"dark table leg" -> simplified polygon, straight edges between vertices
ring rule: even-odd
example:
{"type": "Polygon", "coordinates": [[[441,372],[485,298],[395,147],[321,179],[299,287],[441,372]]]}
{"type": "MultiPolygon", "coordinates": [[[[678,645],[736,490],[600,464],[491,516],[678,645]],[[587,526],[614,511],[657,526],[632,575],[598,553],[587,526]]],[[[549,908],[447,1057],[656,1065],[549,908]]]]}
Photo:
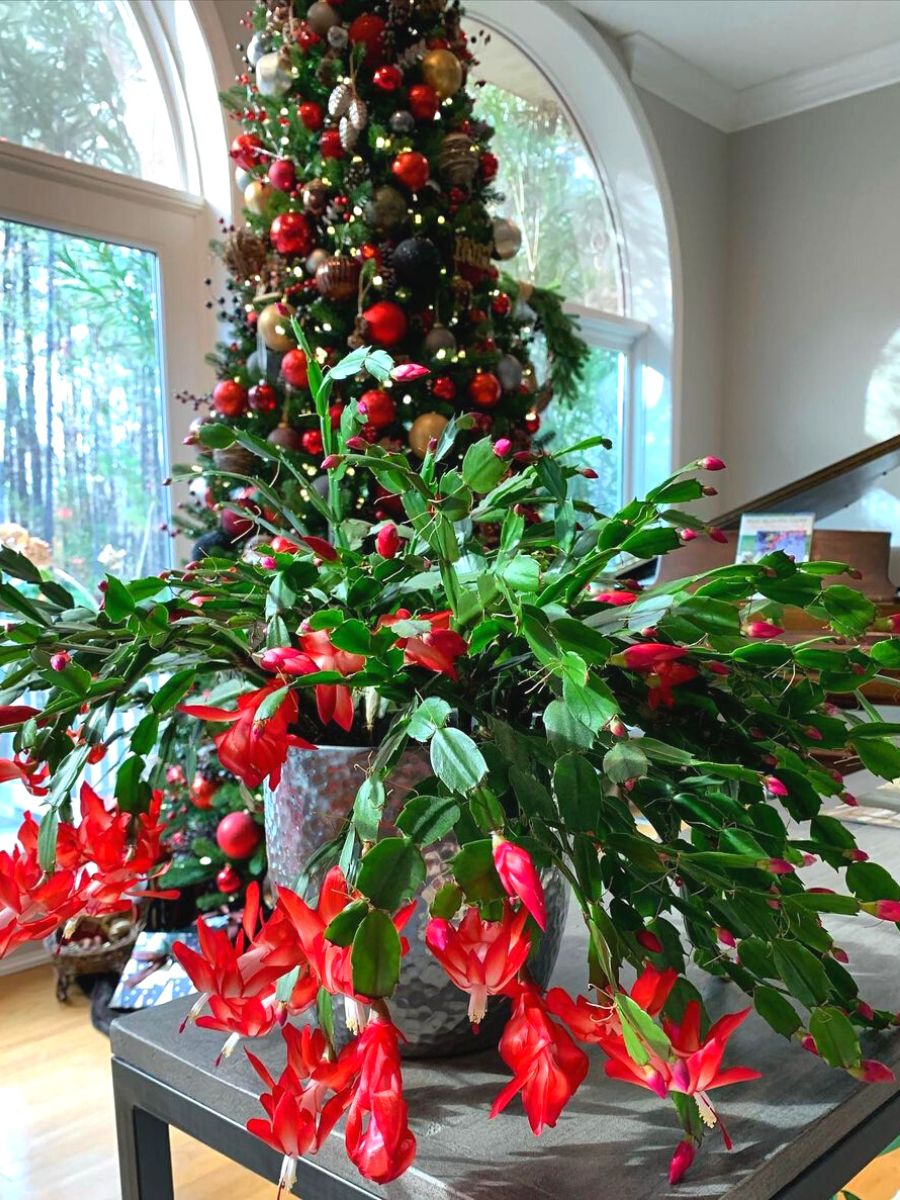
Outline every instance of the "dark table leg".
{"type": "Polygon", "coordinates": [[[113,1074],[119,1165],[122,1200],[174,1200],[168,1125],[165,1121],[140,1108],[122,1084],[122,1076],[114,1069],[113,1074]]]}

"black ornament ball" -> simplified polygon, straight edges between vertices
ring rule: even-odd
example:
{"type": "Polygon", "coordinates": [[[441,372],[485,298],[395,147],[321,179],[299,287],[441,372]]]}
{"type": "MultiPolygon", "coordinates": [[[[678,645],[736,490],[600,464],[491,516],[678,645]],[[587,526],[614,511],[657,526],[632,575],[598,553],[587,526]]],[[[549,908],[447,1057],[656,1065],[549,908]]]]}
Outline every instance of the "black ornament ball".
{"type": "Polygon", "coordinates": [[[404,110],[398,110],[392,114],[389,120],[389,126],[392,132],[398,134],[409,134],[415,127],[415,118],[411,112],[404,110]]]}
{"type": "Polygon", "coordinates": [[[192,561],[199,561],[206,557],[234,557],[234,548],[231,540],[223,530],[219,528],[210,531],[201,535],[194,543],[191,554],[192,561]]]}
{"type": "Polygon", "coordinates": [[[437,286],[441,264],[440,256],[433,242],[425,237],[405,238],[398,243],[391,255],[391,265],[398,283],[407,287],[416,295],[431,294],[437,286]]]}

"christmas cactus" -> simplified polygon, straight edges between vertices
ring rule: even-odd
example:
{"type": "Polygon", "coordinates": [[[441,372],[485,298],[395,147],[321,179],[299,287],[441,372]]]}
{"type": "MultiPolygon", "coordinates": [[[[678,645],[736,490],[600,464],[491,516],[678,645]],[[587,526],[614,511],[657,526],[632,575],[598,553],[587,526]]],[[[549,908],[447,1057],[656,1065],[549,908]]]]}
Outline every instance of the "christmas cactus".
{"type": "MultiPolygon", "coordinates": [[[[382,386],[422,370],[363,346],[326,372],[309,356],[310,394],[319,420],[329,488],[316,501],[327,538],[310,532],[265,484],[255,543],[238,561],[209,558],[158,578],[106,581],[99,610],[88,610],[11,549],[0,551],[0,603],[15,615],[4,630],[0,727],[15,731],[16,757],[1,768],[47,800],[41,824],[27,817],[16,850],[0,856],[0,950],[85,912],[104,912],[168,885],[159,860],[159,792],[176,745],[177,712],[209,724],[220,762],[249,788],[277,782],[288,752],[314,755],[317,742],[373,746],[370,766],[345,825],[316,857],[325,882],[316,896],[283,887],[266,917],[251,886],[239,941],[201,925],[200,950],[178,952],[201,996],[193,1016],[234,1042],[280,1029],[287,1063],[276,1079],[254,1055],[265,1111],[249,1127],[285,1155],[284,1183],[344,1114],[347,1152],[365,1178],[385,1183],[415,1159],[390,998],[403,985],[404,927],[424,881],[423,849],[449,834],[457,840],[451,880],[433,899],[426,945],[468,998],[475,1026],[493,995],[507,997],[511,1014],[499,1050],[511,1073],[490,1114],[520,1099],[535,1135],[556,1122],[589,1069],[583,1043],[605,1052],[607,1073],[671,1102],[681,1133],[669,1174],[680,1179],[715,1116],[710,1089],[752,1081],[755,1071],[723,1062],[728,1038],[749,1007],[711,1024],[685,962],[733,982],[771,1027],[861,1080],[890,1078],[889,1070],[862,1055],[858,1032],[893,1025],[895,1016],[865,1003],[823,916],[900,921],[900,886],[856,847],[851,830],[821,811],[830,796],[852,803],[833,764],[849,754],[888,779],[900,774],[899,726],[880,721],[859,689],[900,662],[900,640],[887,634],[864,649],[857,636],[875,625],[874,607],[855,589],[822,581],[845,570],[839,563],[796,563],[782,553],[654,588],[620,582],[622,563],[675,551],[688,537],[717,535],[679,507],[704,495],[704,474],[724,466],[713,457],[695,462],[611,516],[570,497],[581,451],[600,437],[552,453],[514,452],[507,439],[475,439],[455,466],[454,449],[473,421],[462,415],[427,445],[420,463],[359,436],[366,415],[348,405],[336,430],[330,412],[334,387],[363,373],[382,386]],[[552,866],[564,878],[587,932],[583,995],[537,987],[528,965],[546,918],[541,871],[552,866]],[[84,793],[82,822],[72,822],[71,797],[83,765],[103,754],[113,712],[138,710],[111,807],[84,793]],[[408,746],[419,746],[432,767],[390,829],[381,818],[393,765],[408,746]],[[367,474],[400,502],[402,518],[370,522],[344,510],[349,471],[367,474]],[[792,645],[776,640],[783,606],[799,607],[821,624],[821,633],[792,645]],[[818,859],[841,873],[842,890],[805,886],[804,871],[818,859]],[[356,1032],[347,1043],[335,1038],[332,1000],[342,996],[356,1032]],[[212,675],[233,681],[229,701],[196,691],[212,675]],[[40,708],[19,703],[23,692],[44,694],[40,708]],[[835,707],[832,696],[857,697],[856,708],[835,707]]],[[[300,471],[290,454],[247,432],[211,425],[201,432],[211,446],[244,445],[288,474],[300,471]]]]}

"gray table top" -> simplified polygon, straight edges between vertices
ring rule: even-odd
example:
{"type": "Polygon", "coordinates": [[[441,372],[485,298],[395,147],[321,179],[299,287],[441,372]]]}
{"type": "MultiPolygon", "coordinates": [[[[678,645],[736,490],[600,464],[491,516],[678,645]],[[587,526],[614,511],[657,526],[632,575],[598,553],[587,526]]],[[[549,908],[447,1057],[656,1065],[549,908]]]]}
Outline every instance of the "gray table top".
{"type": "MultiPolygon", "coordinates": [[[[687,1180],[677,1189],[666,1184],[667,1162],[680,1133],[670,1106],[641,1089],[606,1079],[599,1054],[592,1053],[592,1070],[556,1126],[535,1140],[516,1099],[498,1119],[488,1120],[490,1105],[510,1076],[496,1053],[490,1051],[452,1060],[407,1062],[404,1066],[405,1092],[419,1149],[415,1166],[388,1187],[365,1185],[373,1195],[395,1200],[596,1200],[657,1200],[662,1197],[768,1200],[899,1090],[895,1085],[865,1086],[826,1066],[796,1044],[786,1043],[753,1014],[731,1041],[724,1065],[751,1065],[763,1073],[761,1080],[718,1091],[716,1100],[736,1145],[731,1154],[724,1151],[717,1131],[710,1131],[687,1180]]],[[[214,1063],[223,1035],[193,1028],[179,1037],[176,1030],[190,999],[127,1015],[112,1025],[112,1049],[119,1058],[240,1124],[262,1112],[256,1099],[256,1078],[241,1052],[215,1070],[214,1063]]],[[[863,996],[878,1006],[900,1008],[900,936],[893,926],[864,917],[827,919],[848,952],[863,996]]],[[[554,980],[572,992],[584,991],[584,934],[572,912],[554,980]]],[[[900,873],[900,831],[854,826],[860,845],[896,874],[900,873]]],[[[317,1164],[338,1177],[361,1183],[345,1154],[339,1126],[320,1151],[317,1164]]],[[[746,1006],[746,997],[732,985],[704,977],[702,989],[714,1014],[746,1006]]],[[[900,1075],[900,1032],[871,1036],[865,1052],[892,1065],[900,1075]]],[[[281,1038],[255,1043],[253,1050],[280,1065],[281,1038]]]]}

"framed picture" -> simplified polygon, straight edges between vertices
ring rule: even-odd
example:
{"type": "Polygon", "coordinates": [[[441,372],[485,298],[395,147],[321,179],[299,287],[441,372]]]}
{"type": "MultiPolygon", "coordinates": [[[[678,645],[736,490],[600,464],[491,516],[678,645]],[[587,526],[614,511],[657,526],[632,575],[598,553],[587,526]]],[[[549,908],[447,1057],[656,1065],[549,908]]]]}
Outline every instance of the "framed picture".
{"type": "Polygon", "coordinates": [[[805,561],[809,556],[815,519],[813,514],[744,514],[741,519],[736,556],[736,563],[754,563],[776,551],[781,551],[796,561],[805,561]]]}

